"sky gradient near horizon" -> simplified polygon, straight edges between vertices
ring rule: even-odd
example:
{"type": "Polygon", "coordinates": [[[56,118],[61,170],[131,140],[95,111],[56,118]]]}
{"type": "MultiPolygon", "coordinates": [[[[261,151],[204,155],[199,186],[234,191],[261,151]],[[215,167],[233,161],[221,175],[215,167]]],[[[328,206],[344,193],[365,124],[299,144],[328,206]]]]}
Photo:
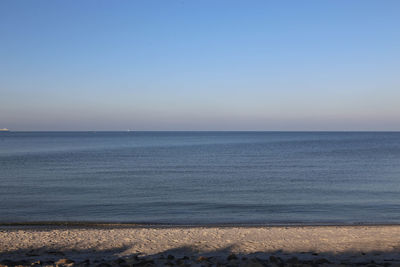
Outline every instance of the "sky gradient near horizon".
{"type": "Polygon", "coordinates": [[[34,1],[2,0],[0,4],[0,128],[6,127],[12,130],[282,130],[400,130],[400,1],[341,0],[313,1],[238,1],[232,0],[172,1],[62,1],[44,0],[34,1]]]}

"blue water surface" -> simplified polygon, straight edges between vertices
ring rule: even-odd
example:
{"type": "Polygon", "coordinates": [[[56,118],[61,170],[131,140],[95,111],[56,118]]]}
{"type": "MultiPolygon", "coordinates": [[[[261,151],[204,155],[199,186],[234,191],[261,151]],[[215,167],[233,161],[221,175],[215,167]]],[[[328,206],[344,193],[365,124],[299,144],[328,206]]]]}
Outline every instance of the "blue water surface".
{"type": "Polygon", "coordinates": [[[199,224],[239,223],[250,224],[301,224],[400,223],[400,132],[394,132],[0,132],[0,222],[70,221],[199,224]]]}

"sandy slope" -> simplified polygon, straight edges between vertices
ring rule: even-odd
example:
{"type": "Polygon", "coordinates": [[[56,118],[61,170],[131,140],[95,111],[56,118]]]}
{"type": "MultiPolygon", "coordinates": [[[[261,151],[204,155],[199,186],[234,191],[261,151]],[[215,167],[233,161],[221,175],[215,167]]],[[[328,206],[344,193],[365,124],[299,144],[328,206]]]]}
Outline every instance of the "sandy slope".
{"type": "Polygon", "coordinates": [[[145,255],[154,255],[167,254],[180,255],[195,254],[224,256],[232,252],[240,254],[264,253],[269,255],[273,253],[284,255],[288,253],[310,257],[313,252],[328,258],[346,258],[369,257],[383,260],[388,257],[392,260],[400,259],[400,226],[315,226],[293,227],[172,227],[162,228],[140,227],[59,227],[54,226],[38,227],[9,227],[1,226],[0,231],[0,258],[45,257],[52,257],[61,255],[72,258],[102,257],[103,258],[127,256],[136,254],[145,255]]]}

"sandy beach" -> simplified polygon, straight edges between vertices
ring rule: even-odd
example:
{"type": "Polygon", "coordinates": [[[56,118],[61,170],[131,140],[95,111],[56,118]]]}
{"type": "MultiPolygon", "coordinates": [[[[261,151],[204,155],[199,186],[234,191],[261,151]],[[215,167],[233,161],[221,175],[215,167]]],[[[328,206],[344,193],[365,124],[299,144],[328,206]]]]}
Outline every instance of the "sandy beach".
{"type": "Polygon", "coordinates": [[[227,265],[234,266],[309,265],[335,265],[339,264],[350,265],[366,265],[371,263],[384,266],[400,263],[400,226],[315,226],[261,227],[161,227],[108,225],[110,226],[51,226],[0,226],[0,262],[4,265],[30,265],[35,262],[41,265],[95,266],[101,264],[105,266],[133,266],[137,264],[143,266],[179,266],[218,266],[227,265]]]}

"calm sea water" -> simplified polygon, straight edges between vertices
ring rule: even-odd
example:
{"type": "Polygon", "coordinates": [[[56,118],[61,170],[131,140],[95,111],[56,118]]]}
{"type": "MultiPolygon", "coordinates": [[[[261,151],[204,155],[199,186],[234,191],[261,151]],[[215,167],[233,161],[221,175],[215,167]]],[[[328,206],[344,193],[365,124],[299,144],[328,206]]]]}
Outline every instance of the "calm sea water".
{"type": "Polygon", "coordinates": [[[57,221],[132,222],[194,224],[225,223],[252,223],[269,224],[292,223],[400,223],[400,133],[346,132],[1,132],[0,137],[0,222],[57,221]]]}

